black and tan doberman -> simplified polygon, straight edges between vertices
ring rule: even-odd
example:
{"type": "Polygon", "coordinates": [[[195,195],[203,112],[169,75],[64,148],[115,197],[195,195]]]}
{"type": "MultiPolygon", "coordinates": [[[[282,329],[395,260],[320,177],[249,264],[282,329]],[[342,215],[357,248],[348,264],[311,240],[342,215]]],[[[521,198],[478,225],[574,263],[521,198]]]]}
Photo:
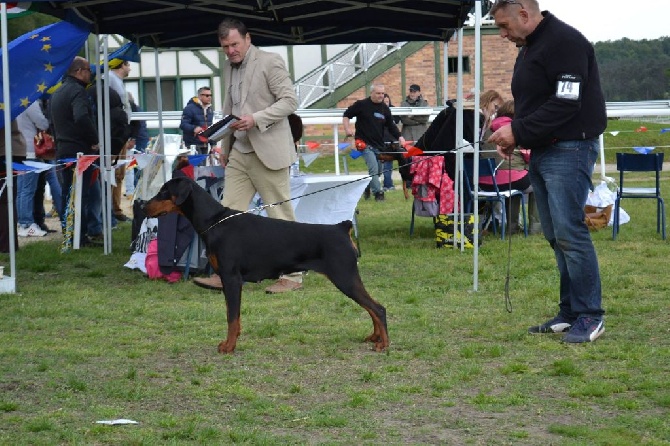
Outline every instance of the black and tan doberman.
{"type": "Polygon", "coordinates": [[[385,308],[370,296],[363,285],[358,269],[356,249],[350,235],[352,227],[351,220],[332,225],[299,223],[263,217],[226,208],[195,182],[185,178],[175,178],[165,183],[157,194],[145,204],[144,211],[148,217],[156,217],[171,212],[178,212],[189,220],[204,242],[210,263],[222,280],[227,309],[228,330],[226,339],[218,345],[219,353],[232,353],[241,332],[240,307],[243,282],[258,282],[265,279],[277,279],[280,275],[309,270],[324,274],[342,292],[361,306],[371,315],[374,330],[365,340],[374,343],[376,351],[383,351],[389,344],[385,308]]]}

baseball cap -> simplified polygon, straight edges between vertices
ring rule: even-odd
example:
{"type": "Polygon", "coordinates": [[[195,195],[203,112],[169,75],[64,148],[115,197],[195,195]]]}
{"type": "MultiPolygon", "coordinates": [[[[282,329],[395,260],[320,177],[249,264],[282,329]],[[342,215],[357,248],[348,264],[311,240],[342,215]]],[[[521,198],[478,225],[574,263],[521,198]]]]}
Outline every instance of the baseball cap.
{"type": "Polygon", "coordinates": [[[411,84],[409,88],[410,91],[421,91],[420,86],[416,84],[411,84]]]}

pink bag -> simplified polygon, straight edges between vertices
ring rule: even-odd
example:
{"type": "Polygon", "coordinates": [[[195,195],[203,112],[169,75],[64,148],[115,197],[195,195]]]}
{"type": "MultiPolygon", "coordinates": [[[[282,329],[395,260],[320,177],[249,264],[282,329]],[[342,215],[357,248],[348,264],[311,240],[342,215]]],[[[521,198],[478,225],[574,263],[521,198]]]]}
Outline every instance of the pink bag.
{"type": "Polygon", "coordinates": [[[167,275],[163,274],[160,270],[158,262],[157,245],[157,239],[153,239],[148,243],[145,264],[147,274],[150,279],[163,279],[171,283],[178,282],[181,278],[183,274],[179,271],[174,271],[167,275]]]}

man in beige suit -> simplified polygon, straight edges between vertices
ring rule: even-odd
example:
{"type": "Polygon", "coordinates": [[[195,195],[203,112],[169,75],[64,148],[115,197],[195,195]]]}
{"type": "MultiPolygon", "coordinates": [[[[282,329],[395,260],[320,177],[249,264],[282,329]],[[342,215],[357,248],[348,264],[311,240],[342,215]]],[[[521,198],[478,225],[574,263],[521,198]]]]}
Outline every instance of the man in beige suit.
{"type": "MultiPolygon", "coordinates": [[[[226,166],[223,205],[233,209],[246,210],[257,191],[265,204],[277,203],[290,199],[290,183],[289,166],[298,159],[287,116],[297,110],[297,100],[291,79],[283,60],[279,55],[261,50],[251,44],[251,37],[245,25],[236,19],[225,19],[218,27],[219,42],[227,57],[222,72],[224,79],[225,97],[223,105],[223,115],[237,115],[241,119],[233,125],[234,133],[222,140],[221,163],[226,166]]],[[[267,293],[279,293],[302,288],[302,274],[281,277],[277,282],[266,289],[267,293]]],[[[287,202],[279,206],[267,208],[268,217],[294,221],[295,217],[291,203],[287,202]]],[[[198,278],[193,281],[200,286],[217,289],[222,288],[220,278],[215,275],[208,278],[198,278]]]]}

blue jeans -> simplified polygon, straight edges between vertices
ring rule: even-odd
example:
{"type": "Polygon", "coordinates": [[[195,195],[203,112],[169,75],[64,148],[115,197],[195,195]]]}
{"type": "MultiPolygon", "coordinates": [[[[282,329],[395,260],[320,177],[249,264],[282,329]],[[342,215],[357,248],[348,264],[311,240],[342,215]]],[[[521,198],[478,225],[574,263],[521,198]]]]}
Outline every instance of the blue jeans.
{"type": "Polygon", "coordinates": [[[52,197],[52,202],[57,211],[59,216],[63,214],[62,194],[61,187],[57,177],[56,168],[54,167],[46,172],[46,180],[49,185],[50,190],[52,197]]]}
{"type": "Polygon", "coordinates": [[[35,222],[34,215],[34,207],[35,197],[39,176],[39,174],[34,172],[28,172],[17,176],[16,209],[17,207],[17,222],[21,225],[28,226],[35,222]]]}
{"type": "Polygon", "coordinates": [[[368,172],[371,177],[369,185],[372,195],[382,192],[381,185],[379,178],[381,170],[381,162],[377,158],[378,150],[370,146],[369,146],[361,153],[368,168],[368,172]]]}
{"type": "MultiPolygon", "coordinates": [[[[56,210],[59,217],[63,211],[61,201],[61,187],[56,172],[55,168],[52,168],[40,174],[35,193],[35,199],[33,215],[35,221],[38,225],[44,223],[46,214],[44,207],[45,186],[48,182],[51,191],[52,199],[52,205],[56,210]]],[[[52,161],[46,163],[53,164],[52,161]]]]}
{"type": "Polygon", "coordinates": [[[601,306],[601,284],[598,261],[588,228],[584,222],[584,207],[589,191],[592,186],[591,177],[598,154],[598,139],[590,139],[581,141],[559,141],[545,148],[532,151],[529,172],[544,235],[553,248],[560,276],[560,292],[559,315],[570,322],[580,316],[601,318],[604,312],[601,306]]]}
{"type": "Polygon", "coordinates": [[[383,187],[386,188],[390,188],[394,186],[392,178],[393,168],[393,161],[384,161],[383,164],[383,187]]]}
{"type": "MultiPolygon", "coordinates": [[[[102,203],[102,187],[100,175],[99,174],[95,181],[91,183],[88,209],[87,212],[87,227],[82,226],[86,231],[87,235],[92,236],[102,234],[103,226],[102,203]]],[[[116,226],[116,220],[112,212],[112,226],[116,226]]]]}
{"type": "MultiPolygon", "coordinates": [[[[82,235],[80,242],[84,240],[84,234],[96,235],[102,233],[101,208],[101,199],[100,178],[93,179],[95,173],[98,169],[96,165],[92,165],[84,171],[82,178],[82,198],[81,229],[82,235]]],[[[61,179],[62,201],[64,210],[67,209],[71,187],[73,179],[73,174],[76,164],[64,168],[61,172],[61,179]]],[[[66,227],[65,212],[61,216],[61,223],[64,228],[66,227]]]]}

